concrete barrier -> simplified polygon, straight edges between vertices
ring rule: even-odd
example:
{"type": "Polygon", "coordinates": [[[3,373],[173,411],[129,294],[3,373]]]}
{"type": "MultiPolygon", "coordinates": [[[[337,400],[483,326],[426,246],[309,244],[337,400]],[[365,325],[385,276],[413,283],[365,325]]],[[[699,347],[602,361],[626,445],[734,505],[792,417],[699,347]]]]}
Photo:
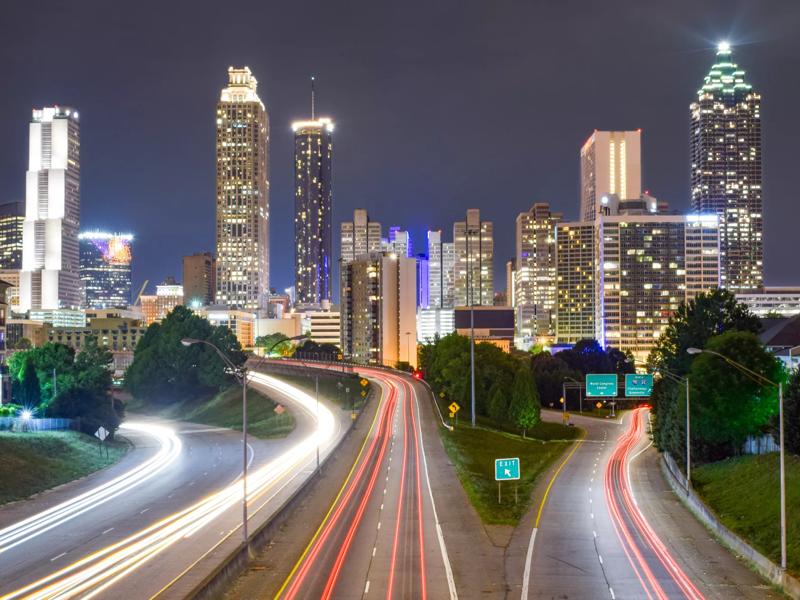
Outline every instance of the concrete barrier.
{"type": "Polygon", "coordinates": [[[721,543],[738,556],[748,562],[756,572],[773,584],[779,587],[793,599],[800,600],[800,581],[785,572],[776,564],[756,550],[740,537],[724,526],[693,490],[688,487],[686,478],[669,453],[662,453],[661,467],[665,478],[675,492],[695,517],[709,529],[721,543]]]}

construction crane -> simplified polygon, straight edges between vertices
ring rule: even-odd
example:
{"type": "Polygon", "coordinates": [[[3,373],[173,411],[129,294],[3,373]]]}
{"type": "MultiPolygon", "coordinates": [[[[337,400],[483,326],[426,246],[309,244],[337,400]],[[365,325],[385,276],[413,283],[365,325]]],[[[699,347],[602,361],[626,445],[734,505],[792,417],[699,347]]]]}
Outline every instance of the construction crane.
{"type": "Polygon", "coordinates": [[[140,304],[142,294],[143,294],[146,288],[149,283],[149,280],[145,280],[140,289],[138,293],[132,306],[136,306],[140,304]]]}

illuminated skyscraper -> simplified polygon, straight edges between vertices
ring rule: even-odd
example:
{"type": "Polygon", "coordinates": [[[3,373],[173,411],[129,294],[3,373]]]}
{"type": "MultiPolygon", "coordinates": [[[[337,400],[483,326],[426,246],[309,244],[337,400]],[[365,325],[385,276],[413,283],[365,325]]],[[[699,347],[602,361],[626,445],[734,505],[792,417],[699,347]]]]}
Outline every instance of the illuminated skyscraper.
{"type": "Polygon", "coordinates": [[[240,68],[229,67],[229,85],[222,90],[216,111],[216,219],[217,279],[216,302],[227,307],[254,310],[266,307],[269,288],[269,191],[268,168],[269,127],[267,110],[257,94],[257,82],[248,67],[240,68]]]}
{"type": "Polygon", "coordinates": [[[759,289],[763,284],[762,151],[760,109],[761,96],[744,80],[745,72],[732,62],[730,45],[723,43],[718,46],[716,60],[697,95],[697,100],[690,105],[691,121],[691,185],[692,207],[695,212],[712,212],[718,214],[720,226],[721,286],[736,292],[747,292],[759,289]]]}
{"type": "Polygon", "coordinates": [[[492,306],[494,301],[493,259],[493,224],[489,221],[481,221],[479,209],[467,209],[466,221],[454,223],[455,265],[455,306],[481,305],[492,306]]]}
{"type": "Polygon", "coordinates": [[[556,303],[556,255],[555,226],[562,218],[562,213],[552,213],[548,203],[535,203],[529,211],[519,214],[516,221],[516,245],[515,268],[513,275],[513,302],[516,309],[516,325],[518,335],[542,338],[552,338],[554,334],[554,311],[556,303]]]}
{"type": "Polygon", "coordinates": [[[216,262],[211,252],[203,252],[183,257],[183,290],[186,304],[193,308],[214,304],[214,295],[216,288],[216,262]]]}
{"type": "Polygon", "coordinates": [[[454,304],[455,252],[455,246],[453,242],[443,242],[441,230],[428,231],[428,252],[429,266],[428,270],[429,284],[429,303],[431,308],[453,308],[454,304]]]}
{"type": "Polygon", "coordinates": [[[20,276],[20,310],[52,311],[62,308],[78,308],[82,302],[79,269],[78,233],[80,224],[80,130],[77,111],[62,107],[49,107],[34,111],[29,130],[29,165],[26,177],[26,206],[23,236],[22,270],[20,276]]]}
{"type": "Polygon", "coordinates": [[[11,202],[0,206],[0,270],[20,270],[22,265],[23,227],[25,216],[25,207],[23,202],[11,202]]]}
{"type": "Polygon", "coordinates": [[[557,297],[556,312],[556,342],[562,344],[572,344],[584,339],[593,339],[595,334],[594,323],[595,282],[594,221],[560,222],[556,224],[556,293],[557,297]]]}
{"type": "Polygon", "coordinates": [[[330,276],[332,255],[331,232],[332,191],[331,187],[332,167],[332,133],[334,126],[329,118],[314,118],[313,90],[311,120],[293,122],[292,127],[294,132],[295,208],[295,284],[296,302],[303,304],[319,304],[324,300],[331,300],[330,276]]]}
{"type": "Polygon", "coordinates": [[[80,265],[80,272],[84,293],[84,307],[94,309],[117,308],[127,308],[131,301],[131,243],[134,237],[129,234],[114,234],[100,231],[84,232],[79,235],[80,265]]]}
{"type": "Polygon", "coordinates": [[[361,255],[381,251],[381,226],[379,222],[370,221],[366,209],[355,209],[352,221],[346,221],[341,224],[340,256],[342,263],[348,263],[361,255]]]}
{"type": "Polygon", "coordinates": [[[580,153],[581,180],[580,184],[581,190],[580,219],[586,221],[593,220],[600,208],[600,199],[605,195],[615,194],[621,199],[639,198],[641,194],[641,130],[629,131],[599,131],[595,130],[582,147],[580,153]]]}

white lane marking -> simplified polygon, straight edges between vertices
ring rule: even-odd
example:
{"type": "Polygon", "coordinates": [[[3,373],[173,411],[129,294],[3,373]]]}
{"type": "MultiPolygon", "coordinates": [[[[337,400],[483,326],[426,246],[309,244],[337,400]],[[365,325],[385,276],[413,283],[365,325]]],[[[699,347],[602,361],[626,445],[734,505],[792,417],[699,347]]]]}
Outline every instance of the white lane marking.
{"type": "Polygon", "coordinates": [[[382,502],[380,509],[382,511],[384,509],[384,505],[382,502]]]}
{"type": "Polygon", "coordinates": [[[375,557],[376,553],[376,548],[377,550],[376,546],[373,547],[372,556],[375,557]]]}
{"type": "Polygon", "coordinates": [[[421,429],[421,412],[419,408],[419,401],[416,392],[412,386],[412,391],[416,407],[417,417],[417,427],[419,431],[419,437],[421,453],[423,459],[423,463],[430,500],[435,523],[437,536],[444,565],[451,600],[457,600],[458,597],[456,589],[451,565],[448,556],[442,529],[438,516],[432,491],[427,464],[427,459],[424,448],[424,441],[421,429]]]}
{"type": "Polygon", "coordinates": [[[531,536],[527,550],[525,566],[523,574],[523,578],[521,600],[527,600],[530,580],[530,571],[532,560],[532,554],[534,547],[535,538],[538,530],[538,528],[534,527],[531,536]]]}
{"type": "Polygon", "coordinates": [[[592,519],[594,519],[594,513],[590,513],[591,520],[592,519]]]}
{"type": "Polygon", "coordinates": [[[371,581],[367,580],[364,591],[364,595],[368,594],[370,587],[370,582],[371,581]]]}
{"type": "Polygon", "coordinates": [[[213,427],[209,428],[195,429],[190,429],[182,430],[178,432],[181,435],[186,435],[200,433],[223,432],[230,432],[230,429],[221,427],[213,427]]]}
{"type": "Polygon", "coordinates": [[[599,553],[598,555],[599,561],[602,565],[603,563],[603,559],[601,555],[599,553]]]}
{"type": "Polygon", "coordinates": [[[597,534],[596,531],[593,530],[593,537],[596,538],[597,538],[597,534]]]}
{"type": "Polygon", "coordinates": [[[144,509],[139,513],[140,515],[145,513],[151,509],[149,507],[144,509]]]}
{"type": "Polygon", "coordinates": [[[383,494],[385,495],[387,492],[387,488],[384,488],[383,494]]]}
{"type": "Polygon", "coordinates": [[[609,586],[609,590],[612,600],[615,600],[615,595],[612,587],[609,586]]]}
{"type": "Polygon", "coordinates": [[[381,528],[381,522],[379,521],[377,525],[377,529],[380,530],[381,528]]]}
{"type": "Polygon", "coordinates": [[[167,498],[168,498],[168,499],[173,497],[174,495],[174,493],[170,494],[169,494],[167,498]]]}
{"type": "Polygon", "coordinates": [[[113,527],[111,527],[101,532],[101,535],[104,535],[114,530],[115,528],[113,527]]]}
{"type": "Polygon", "coordinates": [[[68,553],[66,552],[62,552],[62,553],[50,559],[50,562],[53,562],[66,555],[68,553]]]}

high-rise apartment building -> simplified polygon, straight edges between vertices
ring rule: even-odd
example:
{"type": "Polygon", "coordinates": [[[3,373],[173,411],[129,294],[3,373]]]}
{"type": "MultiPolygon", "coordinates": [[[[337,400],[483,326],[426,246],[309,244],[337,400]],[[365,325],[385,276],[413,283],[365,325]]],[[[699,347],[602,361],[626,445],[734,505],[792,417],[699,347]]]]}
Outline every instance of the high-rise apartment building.
{"type": "Polygon", "coordinates": [[[581,339],[595,338],[604,346],[608,345],[633,354],[636,359],[644,361],[680,304],[719,285],[719,241],[717,216],[709,214],[673,215],[652,213],[644,202],[637,200],[620,203],[613,196],[605,214],[598,215],[593,222],[561,223],[556,224],[557,274],[557,312],[556,343],[574,343],[581,339]]]}
{"type": "Polygon", "coordinates": [[[726,44],[719,44],[716,60],[690,108],[691,120],[690,138],[692,207],[695,212],[709,212],[717,214],[720,225],[721,285],[737,293],[759,290],[763,284],[762,146],[760,111],[761,96],[744,79],[745,72],[732,61],[730,47],[726,44]]]}
{"type": "Polygon", "coordinates": [[[641,197],[641,130],[629,131],[599,131],[595,130],[582,147],[580,153],[580,189],[581,193],[580,220],[591,221],[599,211],[601,198],[605,195],[615,194],[622,200],[641,197]]]}
{"type": "Polygon", "coordinates": [[[493,257],[493,224],[489,221],[481,221],[479,209],[468,209],[465,221],[454,223],[455,265],[455,277],[454,286],[455,306],[482,305],[492,307],[494,300],[493,257]]]}
{"type": "Polygon", "coordinates": [[[269,127],[267,110],[257,93],[257,82],[248,67],[240,68],[229,67],[229,85],[222,89],[216,112],[216,231],[217,279],[216,303],[233,308],[256,310],[266,307],[269,288],[269,190],[268,167],[269,127]]]}
{"type": "Polygon", "coordinates": [[[131,244],[134,237],[130,234],[122,234],[99,231],[90,231],[79,233],[80,273],[84,296],[84,307],[94,309],[117,308],[127,308],[131,302],[131,267],[132,257],[131,244]]]}
{"type": "Polygon", "coordinates": [[[29,129],[29,165],[26,177],[26,205],[23,235],[22,269],[20,275],[20,310],[50,311],[62,308],[78,308],[82,302],[79,269],[78,233],[80,225],[80,130],[77,110],[57,106],[34,110],[29,129]]]}
{"type": "Polygon", "coordinates": [[[332,174],[332,133],[334,126],[329,118],[314,118],[312,101],[312,120],[295,122],[291,125],[294,132],[295,246],[295,290],[297,303],[319,305],[322,301],[331,299],[331,228],[332,194],[331,182],[332,174]]]}
{"type": "Polygon", "coordinates": [[[348,263],[363,255],[381,251],[381,226],[379,222],[370,221],[366,209],[355,209],[352,221],[346,221],[342,223],[340,233],[341,237],[340,258],[343,263],[348,263]]]}
{"type": "Polygon", "coordinates": [[[555,333],[556,279],[556,242],[555,227],[562,219],[562,213],[552,212],[548,203],[535,203],[530,210],[519,214],[516,221],[516,243],[515,268],[513,274],[513,306],[517,308],[516,321],[517,334],[524,337],[528,336],[551,341],[555,333]]]}
{"type": "Polygon", "coordinates": [[[359,363],[393,366],[400,362],[407,362],[415,367],[417,363],[416,353],[417,343],[416,320],[416,274],[415,259],[382,252],[378,252],[360,256],[351,262],[342,264],[341,313],[341,347],[344,355],[359,363]]]}
{"type": "Polygon", "coordinates": [[[214,294],[216,290],[216,260],[211,252],[203,252],[183,257],[183,291],[186,303],[190,307],[196,307],[214,304],[214,294]]]}
{"type": "Polygon", "coordinates": [[[13,202],[0,205],[0,270],[19,270],[22,266],[23,226],[25,215],[25,205],[21,202],[13,202]]]}
{"type": "Polygon", "coordinates": [[[431,308],[453,308],[454,304],[455,258],[455,244],[451,242],[443,242],[441,230],[433,230],[427,232],[428,242],[428,258],[429,304],[431,308]]]}

